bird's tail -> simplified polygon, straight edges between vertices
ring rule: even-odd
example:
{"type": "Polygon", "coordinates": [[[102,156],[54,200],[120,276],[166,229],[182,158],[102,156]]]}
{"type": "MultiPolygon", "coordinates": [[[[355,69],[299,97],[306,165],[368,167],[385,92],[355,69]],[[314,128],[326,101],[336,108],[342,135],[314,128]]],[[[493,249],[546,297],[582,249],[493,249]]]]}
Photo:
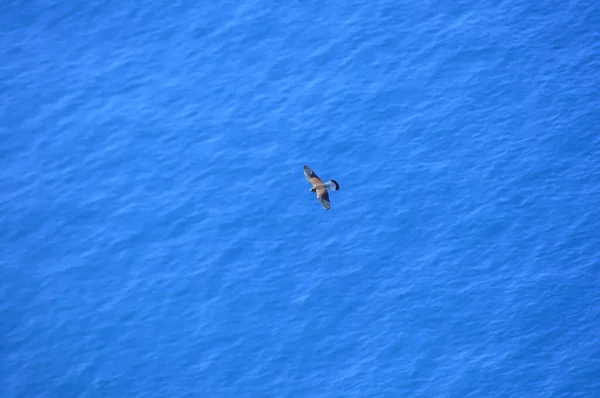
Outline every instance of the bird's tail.
{"type": "Polygon", "coordinates": [[[333,180],[330,180],[326,182],[325,181],[324,186],[328,189],[336,191],[340,189],[340,186],[337,181],[333,180]]]}

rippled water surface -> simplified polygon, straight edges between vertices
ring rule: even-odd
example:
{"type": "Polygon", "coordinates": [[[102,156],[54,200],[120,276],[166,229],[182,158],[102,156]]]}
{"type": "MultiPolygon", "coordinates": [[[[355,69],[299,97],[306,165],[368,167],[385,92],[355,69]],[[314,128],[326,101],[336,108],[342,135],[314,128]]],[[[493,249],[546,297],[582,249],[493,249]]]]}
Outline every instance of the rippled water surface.
{"type": "Polygon", "coordinates": [[[0,6],[0,391],[2,397],[591,397],[600,392],[600,231],[600,32],[600,7],[594,1],[481,1],[477,2],[331,1],[113,2],[5,1],[0,6]],[[331,193],[332,210],[323,210],[302,173],[305,163],[325,179],[337,179],[342,190],[331,193]]]}

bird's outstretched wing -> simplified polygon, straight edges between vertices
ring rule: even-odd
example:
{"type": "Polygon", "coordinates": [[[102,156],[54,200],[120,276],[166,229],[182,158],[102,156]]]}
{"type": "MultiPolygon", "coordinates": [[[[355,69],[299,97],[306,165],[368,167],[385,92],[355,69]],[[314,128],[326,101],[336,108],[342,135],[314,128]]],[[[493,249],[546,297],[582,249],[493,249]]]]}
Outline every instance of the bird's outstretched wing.
{"type": "Polygon", "coordinates": [[[304,168],[304,173],[309,182],[314,186],[321,185],[323,185],[323,181],[316,174],[312,169],[305,165],[304,168]]]}
{"type": "Polygon", "coordinates": [[[316,190],[318,202],[319,201],[325,209],[329,210],[331,207],[328,191],[326,188],[322,187],[316,190]]]}

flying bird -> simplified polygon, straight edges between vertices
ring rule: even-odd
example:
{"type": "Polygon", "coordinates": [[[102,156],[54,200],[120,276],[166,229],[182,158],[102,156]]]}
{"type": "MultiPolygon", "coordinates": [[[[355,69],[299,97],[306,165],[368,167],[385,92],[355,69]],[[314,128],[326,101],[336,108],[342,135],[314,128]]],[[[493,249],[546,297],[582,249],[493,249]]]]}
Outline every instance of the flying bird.
{"type": "Polygon", "coordinates": [[[329,210],[331,207],[328,190],[329,189],[336,191],[340,189],[339,183],[334,180],[330,180],[324,183],[314,172],[312,169],[305,165],[304,168],[304,173],[309,182],[312,184],[311,193],[316,191],[318,200],[325,209],[329,210]]]}

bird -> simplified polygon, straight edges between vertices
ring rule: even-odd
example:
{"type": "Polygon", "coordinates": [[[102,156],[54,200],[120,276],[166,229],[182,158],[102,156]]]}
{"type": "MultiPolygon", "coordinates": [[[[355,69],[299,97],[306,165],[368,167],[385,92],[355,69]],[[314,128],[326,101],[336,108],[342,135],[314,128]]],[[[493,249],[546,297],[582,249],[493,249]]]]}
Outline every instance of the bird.
{"type": "Polygon", "coordinates": [[[329,189],[336,191],[340,190],[340,186],[336,180],[330,180],[324,183],[310,167],[304,165],[304,173],[309,182],[312,184],[311,192],[316,192],[318,200],[325,209],[330,210],[331,206],[328,190],[329,189]]]}

